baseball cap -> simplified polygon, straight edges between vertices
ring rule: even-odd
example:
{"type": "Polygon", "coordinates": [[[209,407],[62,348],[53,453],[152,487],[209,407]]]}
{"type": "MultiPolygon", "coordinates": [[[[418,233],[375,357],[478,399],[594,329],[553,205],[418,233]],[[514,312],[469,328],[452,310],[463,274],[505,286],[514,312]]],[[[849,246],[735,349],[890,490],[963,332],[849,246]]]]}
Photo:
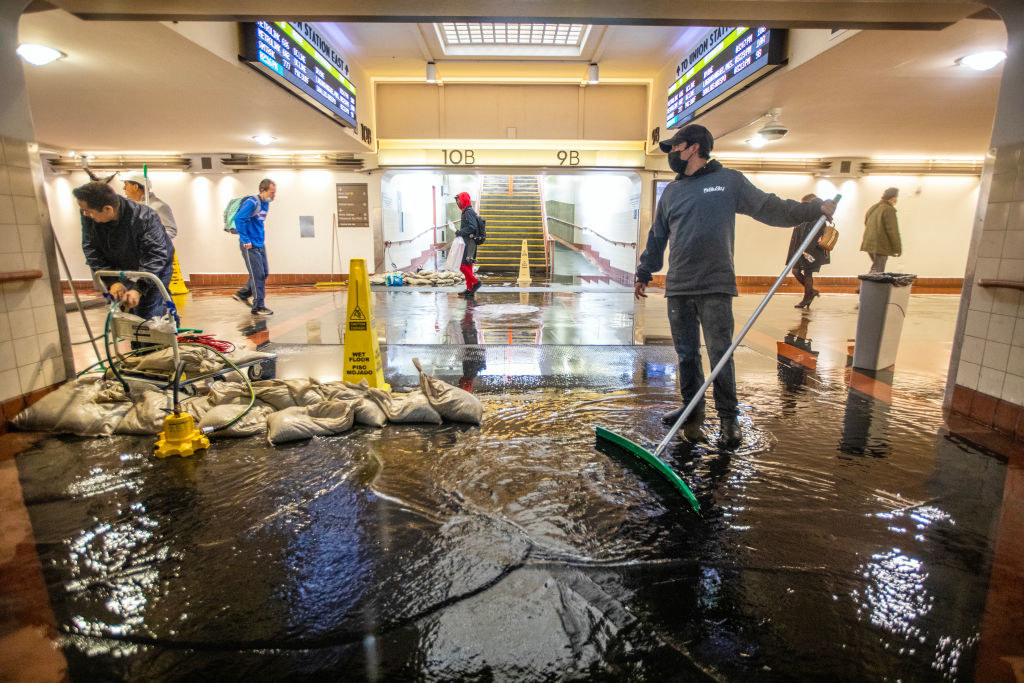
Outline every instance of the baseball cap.
{"type": "Polygon", "coordinates": [[[662,151],[666,153],[670,152],[672,147],[683,142],[690,143],[700,143],[709,155],[713,148],[714,138],[708,129],[703,126],[696,124],[690,124],[680,129],[669,139],[660,141],[659,145],[662,151]]]}
{"type": "Polygon", "coordinates": [[[131,182],[143,188],[152,190],[151,184],[148,178],[139,173],[131,173],[122,177],[122,182],[131,182]]]}

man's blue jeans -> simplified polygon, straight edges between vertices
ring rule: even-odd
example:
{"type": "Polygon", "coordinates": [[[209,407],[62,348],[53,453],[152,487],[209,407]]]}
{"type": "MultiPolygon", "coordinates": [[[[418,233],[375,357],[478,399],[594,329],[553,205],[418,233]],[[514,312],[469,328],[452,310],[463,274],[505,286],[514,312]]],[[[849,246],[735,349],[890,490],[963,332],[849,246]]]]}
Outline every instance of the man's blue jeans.
{"type": "MultiPolygon", "coordinates": [[[[710,295],[668,296],[668,314],[673,340],[679,363],[679,387],[685,406],[693,397],[705,380],[699,352],[700,346],[700,332],[702,328],[712,368],[716,365],[731,344],[734,324],[732,309],[732,296],[725,294],[708,294],[710,295]]],[[[713,383],[715,407],[720,418],[735,417],[739,414],[733,361],[731,357],[713,383]]],[[[704,409],[704,399],[701,395],[698,409],[704,409]]]]}
{"type": "Polygon", "coordinates": [[[238,291],[239,295],[246,298],[253,296],[252,310],[256,310],[265,306],[265,284],[268,273],[268,265],[265,248],[256,246],[247,249],[240,244],[240,249],[249,275],[249,279],[246,285],[238,291]]]}

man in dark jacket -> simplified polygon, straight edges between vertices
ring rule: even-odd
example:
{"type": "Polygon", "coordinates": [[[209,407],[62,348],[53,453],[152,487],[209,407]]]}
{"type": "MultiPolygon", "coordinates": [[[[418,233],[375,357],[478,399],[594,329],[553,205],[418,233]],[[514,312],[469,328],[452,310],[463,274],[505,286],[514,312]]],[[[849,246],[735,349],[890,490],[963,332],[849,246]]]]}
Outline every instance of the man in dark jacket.
{"type": "MultiPolygon", "coordinates": [[[[72,190],[82,212],[82,247],[90,270],[143,271],[154,273],[167,287],[172,275],[174,247],[157,213],[147,206],[119,196],[104,182],[91,182],[72,190]]],[[[123,301],[130,312],[145,319],[160,315],[164,312],[163,298],[158,288],[150,281],[143,279],[136,281],[123,277],[119,278],[104,278],[110,293],[118,301],[123,301]]]]}
{"type": "MultiPolygon", "coordinates": [[[[785,200],[756,188],[741,172],[724,168],[718,161],[709,159],[714,137],[703,126],[690,124],[660,144],[677,179],[665,188],[636,273],[635,298],[646,298],[645,290],[654,273],[662,268],[666,245],[670,246],[666,286],[669,320],[679,363],[679,383],[685,409],[704,380],[699,352],[699,336],[702,328],[711,365],[715,366],[729,347],[733,331],[732,297],[737,296],[734,267],[735,215],[741,213],[776,227],[790,227],[834,212],[835,202],[815,200],[807,203],[785,200]]],[[[714,381],[715,406],[721,421],[721,443],[732,449],[741,443],[734,369],[731,358],[714,381]]],[[[704,396],[684,425],[684,436],[691,441],[699,441],[705,415],[704,396]]],[[[682,408],[662,416],[666,424],[675,424],[682,408]]]]}

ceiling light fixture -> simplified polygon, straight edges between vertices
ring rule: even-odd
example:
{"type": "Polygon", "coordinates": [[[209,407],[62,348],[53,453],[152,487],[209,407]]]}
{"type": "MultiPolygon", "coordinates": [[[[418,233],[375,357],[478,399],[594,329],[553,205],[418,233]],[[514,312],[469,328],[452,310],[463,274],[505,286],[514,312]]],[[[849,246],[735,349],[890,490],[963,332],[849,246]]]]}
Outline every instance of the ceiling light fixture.
{"type": "Polygon", "coordinates": [[[759,133],[747,140],[748,145],[756,149],[762,148],[768,141],[759,133]]]}
{"type": "Polygon", "coordinates": [[[597,63],[590,63],[588,68],[587,75],[587,83],[592,84],[597,84],[599,81],[599,68],[597,63]]]}
{"type": "Polygon", "coordinates": [[[778,140],[787,135],[789,131],[788,127],[779,121],[779,117],[781,114],[781,109],[775,108],[768,111],[766,115],[769,119],[761,128],[756,135],[761,138],[766,142],[773,142],[778,140]]]}
{"type": "Polygon", "coordinates": [[[429,83],[437,83],[437,67],[435,62],[426,62],[426,81],[429,83]]]}
{"type": "Polygon", "coordinates": [[[277,140],[277,138],[273,136],[264,134],[256,135],[250,138],[259,144],[264,145],[264,146],[269,145],[277,140]]]}
{"type": "Polygon", "coordinates": [[[22,43],[17,47],[16,52],[28,63],[38,66],[46,65],[56,60],[67,56],[65,53],[50,47],[38,44],[28,43],[22,43]]]}
{"type": "Polygon", "coordinates": [[[977,71],[986,71],[991,69],[1003,62],[1006,58],[1006,52],[999,50],[990,50],[967,55],[956,60],[956,64],[965,66],[977,71]]]}

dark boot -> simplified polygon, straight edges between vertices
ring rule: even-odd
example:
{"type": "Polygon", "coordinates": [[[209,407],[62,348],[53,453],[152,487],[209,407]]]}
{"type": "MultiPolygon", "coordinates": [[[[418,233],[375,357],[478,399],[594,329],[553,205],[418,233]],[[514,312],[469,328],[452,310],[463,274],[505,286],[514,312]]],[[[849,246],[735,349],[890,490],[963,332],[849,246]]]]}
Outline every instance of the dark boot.
{"type": "MultiPolygon", "coordinates": [[[[705,417],[705,411],[703,407],[699,407],[690,414],[683,425],[683,430],[684,438],[691,442],[695,442],[703,440],[703,434],[701,430],[705,417]]],[[[685,406],[663,415],[662,420],[666,426],[673,426],[685,408],[685,406]]]]}
{"type": "Polygon", "coordinates": [[[736,417],[723,417],[720,422],[721,428],[719,442],[721,446],[727,449],[733,449],[739,446],[742,442],[742,430],[736,417]]]}

